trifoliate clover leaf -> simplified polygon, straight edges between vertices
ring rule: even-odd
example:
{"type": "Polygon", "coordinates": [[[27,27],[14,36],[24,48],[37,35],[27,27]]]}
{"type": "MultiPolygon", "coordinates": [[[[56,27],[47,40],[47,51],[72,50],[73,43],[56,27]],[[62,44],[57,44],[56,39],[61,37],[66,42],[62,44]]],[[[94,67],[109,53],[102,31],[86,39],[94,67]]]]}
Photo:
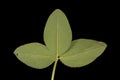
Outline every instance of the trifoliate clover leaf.
{"type": "Polygon", "coordinates": [[[45,26],[44,35],[44,39],[45,45],[44,45],[40,43],[35,42],[23,45],[17,48],[14,52],[17,58],[25,64],[31,67],[39,69],[45,68],[47,67],[54,62],[55,62],[54,65],[51,80],[54,80],[54,76],[56,67],[58,60],[59,60],[64,64],[70,67],[81,67],[86,65],[92,62],[98,57],[102,54],[107,46],[106,43],[99,41],[88,39],[81,39],[73,40],[72,42],[72,32],[68,21],[66,16],[65,15],[61,10],[57,9],[49,16],[49,17],[45,26]]]}

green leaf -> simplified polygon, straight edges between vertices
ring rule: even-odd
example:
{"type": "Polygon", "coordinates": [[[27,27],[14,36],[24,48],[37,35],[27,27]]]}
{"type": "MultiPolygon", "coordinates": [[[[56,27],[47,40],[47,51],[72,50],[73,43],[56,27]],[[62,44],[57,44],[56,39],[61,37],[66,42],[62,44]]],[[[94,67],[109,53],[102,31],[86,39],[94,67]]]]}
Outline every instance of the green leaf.
{"type": "Polygon", "coordinates": [[[49,17],[46,24],[44,32],[44,39],[45,43],[49,50],[51,50],[53,53],[58,55],[58,56],[62,54],[70,47],[72,38],[72,34],[70,26],[68,21],[65,15],[61,10],[57,9],[49,16],[49,17]]]}
{"type": "Polygon", "coordinates": [[[54,62],[55,62],[53,68],[51,79],[52,80],[54,80],[54,77],[57,64],[58,60],[60,59],[62,63],[70,67],[81,67],[86,65],[92,62],[103,53],[103,52],[107,46],[104,42],[96,41],[97,40],[84,39],[80,39],[76,40],[72,41],[72,36],[72,32],[68,21],[65,15],[61,10],[57,9],[49,16],[49,17],[45,26],[44,35],[44,41],[46,45],[47,46],[45,46],[41,44],[36,42],[23,45],[17,48],[14,52],[14,53],[19,60],[25,64],[31,67],[39,69],[45,68],[52,64],[54,62]],[[71,40],[72,42],[71,44],[71,40]]]}
{"type": "Polygon", "coordinates": [[[31,43],[23,45],[17,48],[14,52],[14,53],[18,59],[27,65],[34,68],[40,69],[48,67],[49,65],[53,63],[54,59],[54,55],[52,55],[50,51],[43,45],[39,43],[33,42],[35,43],[31,43]]]}
{"type": "Polygon", "coordinates": [[[70,49],[62,56],[61,56],[60,60],[63,61],[61,62],[70,67],[81,67],[86,65],[92,62],[98,57],[102,54],[105,49],[107,45],[103,42],[95,41],[96,40],[84,39],[77,39],[79,40],[74,40],[71,45],[70,49]]]}

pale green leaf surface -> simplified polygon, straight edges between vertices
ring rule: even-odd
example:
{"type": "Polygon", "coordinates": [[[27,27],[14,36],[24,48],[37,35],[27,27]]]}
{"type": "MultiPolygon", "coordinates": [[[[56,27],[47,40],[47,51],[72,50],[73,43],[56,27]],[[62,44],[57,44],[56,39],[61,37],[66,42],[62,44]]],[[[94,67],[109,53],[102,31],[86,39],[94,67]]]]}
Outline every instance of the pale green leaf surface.
{"type": "Polygon", "coordinates": [[[70,49],[62,56],[61,55],[60,61],[61,59],[61,62],[70,67],[81,67],[86,65],[94,61],[97,57],[101,55],[105,49],[107,45],[103,42],[93,40],[87,39],[77,39],[79,40],[74,40],[71,45],[70,49]]]}
{"type": "Polygon", "coordinates": [[[45,46],[39,43],[33,42],[35,43],[31,43],[23,45],[17,48],[14,52],[14,53],[18,59],[24,63],[25,64],[31,67],[39,69],[45,68],[49,66],[49,65],[53,63],[54,59],[54,55],[52,54],[51,53],[45,46]]]}
{"type": "Polygon", "coordinates": [[[58,56],[62,54],[70,47],[72,38],[72,34],[70,26],[68,21],[65,15],[61,10],[57,9],[49,16],[49,17],[46,24],[44,32],[44,39],[45,43],[49,50],[50,50],[54,53],[59,55],[58,56]]]}
{"type": "MultiPolygon", "coordinates": [[[[17,48],[14,52],[14,53],[19,60],[25,64],[31,67],[39,69],[45,68],[52,64],[55,60],[55,63],[53,69],[53,74],[54,74],[56,66],[58,59],[60,59],[62,63],[70,67],[81,67],[86,65],[92,62],[98,57],[102,54],[107,46],[104,42],[96,41],[97,40],[84,39],[80,39],[76,40],[72,41],[72,33],[71,30],[69,23],[65,15],[61,10],[57,9],[49,16],[49,17],[45,26],[44,35],[44,41],[46,45],[46,46],[43,45],[39,43],[35,42],[23,45],[17,48]],[[72,42],[71,44],[71,40],[72,42]]],[[[53,77],[52,78],[53,80],[53,77]]]]}

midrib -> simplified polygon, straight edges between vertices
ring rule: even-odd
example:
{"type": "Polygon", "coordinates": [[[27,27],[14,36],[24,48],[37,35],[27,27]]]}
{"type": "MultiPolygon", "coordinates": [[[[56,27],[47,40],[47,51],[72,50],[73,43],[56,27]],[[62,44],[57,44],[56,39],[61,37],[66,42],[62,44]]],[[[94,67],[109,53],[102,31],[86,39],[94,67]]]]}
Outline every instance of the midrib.
{"type": "Polygon", "coordinates": [[[59,50],[59,32],[58,28],[59,30],[58,23],[58,13],[57,16],[57,45],[56,43],[57,49],[56,54],[56,58],[58,58],[59,50]]]}

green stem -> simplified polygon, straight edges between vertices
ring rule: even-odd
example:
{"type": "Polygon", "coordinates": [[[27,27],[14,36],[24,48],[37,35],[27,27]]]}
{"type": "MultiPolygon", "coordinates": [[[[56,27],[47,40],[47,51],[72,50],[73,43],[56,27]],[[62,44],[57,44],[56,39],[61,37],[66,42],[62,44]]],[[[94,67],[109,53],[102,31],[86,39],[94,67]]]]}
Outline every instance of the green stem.
{"type": "Polygon", "coordinates": [[[51,80],[54,80],[55,72],[58,60],[58,58],[57,58],[54,64],[52,73],[51,80]]]}

